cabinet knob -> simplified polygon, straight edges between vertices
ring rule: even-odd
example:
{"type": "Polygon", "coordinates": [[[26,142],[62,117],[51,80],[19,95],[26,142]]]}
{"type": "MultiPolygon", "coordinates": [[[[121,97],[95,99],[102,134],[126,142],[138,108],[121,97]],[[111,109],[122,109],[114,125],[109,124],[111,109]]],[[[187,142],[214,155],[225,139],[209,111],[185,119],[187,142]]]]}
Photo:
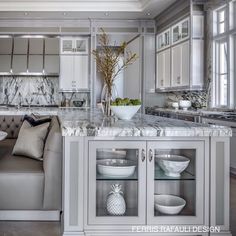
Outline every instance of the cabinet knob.
{"type": "Polygon", "coordinates": [[[153,152],[151,148],[149,151],[149,161],[152,162],[153,158],[153,152]]]}
{"type": "Polygon", "coordinates": [[[142,162],[144,162],[146,158],[145,154],[145,150],[143,149],[142,148],[141,157],[142,162]]]}

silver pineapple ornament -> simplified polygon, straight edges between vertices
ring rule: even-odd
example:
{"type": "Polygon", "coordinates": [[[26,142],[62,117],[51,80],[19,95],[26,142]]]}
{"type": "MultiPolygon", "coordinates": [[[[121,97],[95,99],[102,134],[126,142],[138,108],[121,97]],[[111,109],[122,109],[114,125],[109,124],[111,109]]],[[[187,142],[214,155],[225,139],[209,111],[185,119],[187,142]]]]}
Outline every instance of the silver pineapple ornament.
{"type": "Polygon", "coordinates": [[[126,204],[123,196],[123,192],[121,190],[122,186],[119,184],[114,184],[110,186],[112,190],[108,195],[107,200],[107,210],[110,215],[116,215],[116,216],[120,215],[124,215],[126,210],[126,204]]]}

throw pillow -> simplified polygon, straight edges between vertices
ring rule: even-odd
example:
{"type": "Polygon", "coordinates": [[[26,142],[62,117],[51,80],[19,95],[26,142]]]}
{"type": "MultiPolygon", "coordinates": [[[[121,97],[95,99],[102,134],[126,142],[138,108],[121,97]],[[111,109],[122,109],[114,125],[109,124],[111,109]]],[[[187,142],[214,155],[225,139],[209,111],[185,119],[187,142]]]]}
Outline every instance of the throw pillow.
{"type": "Polygon", "coordinates": [[[44,148],[45,139],[48,131],[49,123],[45,123],[40,125],[35,126],[31,126],[29,122],[25,120],[22,125],[20,129],[19,134],[12,153],[14,155],[20,155],[39,160],[43,160],[42,159],[44,148]]]}
{"type": "Polygon", "coordinates": [[[24,118],[24,120],[26,120],[33,126],[42,125],[40,124],[46,123],[51,121],[51,117],[49,116],[38,116],[32,113],[29,117],[29,115],[25,115],[24,118]]]}

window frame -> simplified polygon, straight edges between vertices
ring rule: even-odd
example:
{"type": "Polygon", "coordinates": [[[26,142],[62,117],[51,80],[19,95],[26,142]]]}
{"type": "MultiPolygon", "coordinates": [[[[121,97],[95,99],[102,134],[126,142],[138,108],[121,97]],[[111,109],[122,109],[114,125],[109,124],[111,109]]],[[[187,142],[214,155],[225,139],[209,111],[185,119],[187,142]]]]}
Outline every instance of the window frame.
{"type": "Polygon", "coordinates": [[[213,80],[212,87],[212,107],[217,108],[225,108],[234,109],[236,104],[236,84],[233,79],[236,78],[236,70],[234,65],[234,61],[236,61],[236,23],[234,22],[236,11],[236,0],[231,0],[230,2],[213,11],[213,51],[212,55],[213,61],[212,67],[213,65],[212,76],[213,80]],[[220,81],[219,79],[220,77],[218,73],[219,69],[218,46],[222,42],[227,42],[227,101],[227,105],[221,105],[220,102],[220,92],[219,94],[220,89],[219,85],[220,81]],[[219,22],[219,13],[223,10],[225,10],[225,17],[224,21],[219,22]],[[220,34],[219,27],[221,22],[225,22],[225,31],[220,34]]]}

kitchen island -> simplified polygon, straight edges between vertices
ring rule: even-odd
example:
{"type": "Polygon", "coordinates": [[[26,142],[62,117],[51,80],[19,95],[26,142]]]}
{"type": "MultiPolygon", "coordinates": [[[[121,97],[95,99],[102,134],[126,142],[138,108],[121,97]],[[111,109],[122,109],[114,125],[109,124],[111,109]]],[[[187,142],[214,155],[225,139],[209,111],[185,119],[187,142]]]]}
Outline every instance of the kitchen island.
{"type": "Polygon", "coordinates": [[[200,124],[154,116],[137,114],[131,121],[122,121],[115,118],[106,118],[100,111],[87,109],[73,110],[58,110],[64,143],[64,235],[81,235],[92,236],[101,235],[106,236],[117,235],[196,235],[230,235],[229,224],[229,140],[232,133],[230,128],[200,124]],[[98,164],[105,159],[122,160],[135,163],[135,170],[131,176],[114,176],[104,175],[98,171],[98,164]],[[183,156],[189,159],[189,164],[185,171],[178,177],[167,176],[158,165],[158,158],[162,155],[174,155],[183,156]],[[155,200],[156,195],[172,195],[180,197],[186,201],[184,208],[176,215],[163,214],[155,206],[155,200]],[[107,199],[113,184],[119,184],[122,190],[126,206],[124,215],[113,215],[107,212],[107,199]],[[204,226],[208,227],[213,226],[218,227],[208,232],[201,230],[204,226]],[[168,232],[170,226],[179,226],[174,230],[168,232]],[[181,232],[177,230],[186,230],[186,233],[181,232]]]}

